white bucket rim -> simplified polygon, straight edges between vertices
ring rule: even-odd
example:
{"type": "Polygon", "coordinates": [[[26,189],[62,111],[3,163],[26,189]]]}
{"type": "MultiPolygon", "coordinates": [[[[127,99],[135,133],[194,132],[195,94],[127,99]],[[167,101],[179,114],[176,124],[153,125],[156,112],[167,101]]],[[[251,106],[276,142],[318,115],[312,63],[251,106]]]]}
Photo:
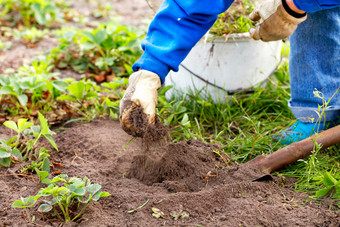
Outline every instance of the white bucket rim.
{"type": "Polygon", "coordinates": [[[205,42],[220,43],[228,43],[239,42],[243,42],[256,41],[249,36],[251,35],[247,32],[243,33],[235,33],[227,34],[222,36],[218,36],[208,33],[203,37],[201,41],[205,42]]]}

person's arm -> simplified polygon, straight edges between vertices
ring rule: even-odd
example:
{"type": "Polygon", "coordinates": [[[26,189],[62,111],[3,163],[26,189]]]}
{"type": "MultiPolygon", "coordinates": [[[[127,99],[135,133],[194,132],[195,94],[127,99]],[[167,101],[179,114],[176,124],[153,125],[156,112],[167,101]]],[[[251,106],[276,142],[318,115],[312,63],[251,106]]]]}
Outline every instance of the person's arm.
{"type": "Polygon", "coordinates": [[[144,52],[140,59],[133,65],[133,70],[137,72],[138,68],[154,72],[161,78],[161,82],[163,83],[167,74],[170,70],[177,71],[180,64],[188,54],[194,45],[199,41],[215,22],[218,15],[226,10],[234,0],[165,0],[151,23],[147,34],[145,38],[142,42],[142,47],[144,52]]]}
{"type": "Polygon", "coordinates": [[[290,0],[293,2],[297,9],[302,10],[306,12],[311,13],[322,10],[334,8],[340,6],[340,0],[290,0]]]}
{"type": "Polygon", "coordinates": [[[120,103],[120,120],[122,128],[130,135],[143,137],[145,128],[142,124],[150,125],[155,123],[155,110],[157,103],[158,95],[157,91],[161,86],[170,70],[177,71],[180,64],[188,54],[192,48],[202,37],[207,32],[217,19],[218,14],[224,12],[231,4],[233,0],[165,0],[150,25],[146,38],[142,41],[143,55],[133,66],[134,73],[129,77],[129,85],[120,103]],[[138,111],[138,107],[142,108],[142,112],[138,111]],[[135,111],[138,116],[135,116],[135,111]]]}

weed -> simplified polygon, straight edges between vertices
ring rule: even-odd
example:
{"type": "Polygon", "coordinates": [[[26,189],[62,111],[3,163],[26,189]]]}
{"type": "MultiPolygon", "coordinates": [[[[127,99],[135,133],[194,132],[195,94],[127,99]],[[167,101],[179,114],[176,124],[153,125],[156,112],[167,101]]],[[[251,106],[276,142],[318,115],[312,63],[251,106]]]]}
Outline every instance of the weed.
{"type": "Polygon", "coordinates": [[[219,36],[232,33],[241,33],[248,32],[250,27],[252,27],[252,22],[249,18],[248,15],[253,11],[254,7],[254,3],[250,0],[245,0],[247,1],[235,1],[231,7],[224,13],[220,14],[217,20],[213,26],[209,31],[212,34],[219,36]]]}

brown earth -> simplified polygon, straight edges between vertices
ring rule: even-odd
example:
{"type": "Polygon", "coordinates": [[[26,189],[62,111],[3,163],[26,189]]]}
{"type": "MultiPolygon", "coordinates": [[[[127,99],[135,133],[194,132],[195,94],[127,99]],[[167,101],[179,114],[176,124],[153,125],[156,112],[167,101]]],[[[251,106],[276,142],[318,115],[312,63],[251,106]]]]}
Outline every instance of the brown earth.
{"type": "MultiPolygon", "coordinates": [[[[174,144],[156,144],[147,151],[141,140],[137,139],[122,150],[131,138],[120,127],[118,122],[107,120],[96,120],[89,123],[68,125],[65,130],[59,129],[58,134],[54,136],[60,152],[53,152],[51,160],[56,163],[61,163],[64,167],[55,167],[63,173],[79,177],[88,176],[93,183],[101,184],[104,190],[112,195],[90,205],[78,223],[70,223],[63,226],[340,226],[340,212],[330,211],[311,202],[306,194],[294,192],[289,188],[289,184],[276,177],[273,181],[259,182],[252,182],[252,180],[263,175],[257,171],[247,167],[228,163],[228,157],[220,157],[212,151],[218,151],[217,146],[204,144],[200,141],[184,141],[174,144]],[[164,218],[157,219],[152,216],[152,208],[157,208],[164,213],[164,218]],[[127,212],[140,206],[146,202],[145,206],[132,213],[127,212]],[[172,213],[182,214],[183,218],[172,213]]],[[[31,213],[37,217],[34,224],[27,223],[20,210],[11,208],[11,204],[21,196],[25,197],[36,194],[43,184],[39,184],[36,175],[26,176],[17,175],[21,167],[28,163],[22,163],[9,168],[0,168],[0,226],[62,226],[62,223],[47,219],[36,211],[36,206],[30,209],[31,213]]],[[[16,68],[25,61],[33,59],[44,51],[56,45],[56,41],[50,38],[45,38],[34,48],[28,49],[17,40],[11,49],[0,54],[0,74],[8,67],[16,68]]],[[[141,25],[144,19],[148,19],[153,13],[145,0],[111,0],[115,12],[122,16],[122,21],[127,24],[141,25]]],[[[72,1],[85,15],[89,14],[91,6],[83,2],[72,1]]],[[[0,139],[8,139],[12,132],[0,125],[0,139]]],[[[62,71],[63,76],[80,77],[69,71],[62,71]]],[[[156,4],[160,1],[149,1],[156,4]]]]}
{"type": "MultiPolygon", "coordinates": [[[[11,48],[6,51],[0,52],[0,74],[6,72],[4,71],[8,68],[16,69],[24,63],[29,64],[33,59],[58,45],[58,42],[54,39],[47,36],[40,41],[34,48],[27,48],[21,41],[11,40],[13,43],[11,48]]],[[[109,3],[113,6],[111,14],[119,17],[119,23],[135,26],[142,26],[147,27],[147,21],[151,20],[154,13],[152,9],[148,5],[147,0],[131,0],[127,1],[121,0],[100,0],[104,3],[109,3]]],[[[89,21],[98,20],[91,17],[91,12],[96,6],[90,2],[71,0],[71,7],[77,10],[81,14],[89,18],[89,21]]],[[[61,71],[61,78],[70,77],[80,78],[80,76],[70,71],[61,71]]],[[[160,5],[161,0],[156,0],[150,1],[156,8],[160,5]]],[[[68,26],[78,26],[77,24],[70,22],[68,26]]],[[[0,29],[0,39],[1,37],[1,27],[0,29]]]]}
{"type": "MultiPolygon", "coordinates": [[[[317,206],[311,202],[306,194],[298,193],[291,190],[279,179],[263,182],[252,182],[252,180],[262,175],[259,171],[240,165],[227,165],[227,157],[220,157],[212,151],[218,151],[217,146],[206,144],[200,141],[184,141],[173,144],[158,144],[145,153],[139,138],[122,150],[122,149],[131,138],[120,127],[118,122],[110,120],[97,120],[88,123],[71,125],[54,137],[60,152],[53,152],[51,160],[65,166],[56,168],[67,175],[80,177],[88,176],[92,182],[101,184],[104,190],[112,193],[110,197],[104,198],[89,206],[78,223],[71,223],[63,226],[245,226],[340,226],[340,212],[331,211],[317,206]],[[152,216],[152,208],[157,208],[164,213],[164,218],[157,219],[152,216]],[[189,215],[175,220],[173,212],[189,215]],[[148,204],[132,213],[127,212],[144,204],[148,200],[148,204]]],[[[20,210],[11,208],[12,201],[34,194],[44,185],[36,183],[37,179],[36,175],[27,177],[8,175],[16,173],[20,168],[18,164],[10,168],[1,168],[0,173],[0,226],[30,226],[20,214],[20,210]]],[[[43,216],[33,207],[30,212],[36,216],[35,226],[61,226],[58,222],[43,221],[43,216]]],[[[0,138],[4,138],[9,132],[2,127],[0,138]]]]}

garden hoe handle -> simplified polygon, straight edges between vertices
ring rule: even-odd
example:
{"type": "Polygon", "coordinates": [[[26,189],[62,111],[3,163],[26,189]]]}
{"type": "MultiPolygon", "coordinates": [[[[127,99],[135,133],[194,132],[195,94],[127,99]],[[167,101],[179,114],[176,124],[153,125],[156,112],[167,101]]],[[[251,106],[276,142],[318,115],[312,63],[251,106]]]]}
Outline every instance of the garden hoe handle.
{"type": "Polygon", "coordinates": [[[250,161],[246,163],[254,166],[265,173],[269,174],[276,170],[281,168],[298,160],[306,157],[312,154],[313,149],[315,146],[314,141],[321,145],[321,150],[325,149],[340,142],[340,125],[331,128],[320,133],[316,134],[301,141],[293,143],[272,153],[268,155],[261,155],[250,161]]]}

